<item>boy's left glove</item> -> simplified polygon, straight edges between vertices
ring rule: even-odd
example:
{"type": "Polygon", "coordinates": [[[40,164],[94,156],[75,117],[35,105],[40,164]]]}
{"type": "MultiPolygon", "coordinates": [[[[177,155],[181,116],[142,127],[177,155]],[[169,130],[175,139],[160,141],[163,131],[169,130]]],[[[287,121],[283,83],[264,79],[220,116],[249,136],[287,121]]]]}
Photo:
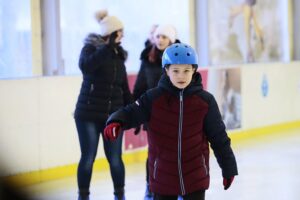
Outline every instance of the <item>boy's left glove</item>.
{"type": "Polygon", "coordinates": [[[223,178],[224,191],[225,190],[227,190],[231,185],[234,179],[234,176],[233,176],[229,178],[223,178]]]}
{"type": "Polygon", "coordinates": [[[115,123],[112,123],[106,126],[104,130],[104,138],[107,140],[113,141],[117,139],[118,136],[121,132],[121,124],[119,123],[113,122],[115,123]]]}

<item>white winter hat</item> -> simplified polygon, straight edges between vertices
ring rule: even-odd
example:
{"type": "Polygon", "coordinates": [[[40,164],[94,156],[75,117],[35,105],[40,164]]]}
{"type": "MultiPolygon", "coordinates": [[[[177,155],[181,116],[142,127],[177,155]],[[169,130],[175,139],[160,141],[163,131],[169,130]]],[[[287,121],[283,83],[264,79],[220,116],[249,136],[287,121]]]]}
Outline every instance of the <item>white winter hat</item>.
{"type": "Polygon", "coordinates": [[[109,35],[114,32],[118,30],[123,29],[123,24],[117,17],[113,16],[108,16],[108,11],[106,10],[101,10],[97,12],[96,13],[95,15],[96,19],[100,25],[100,33],[98,33],[102,36],[105,36],[109,35]]]}
{"type": "Polygon", "coordinates": [[[177,37],[177,32],[174,26],[167,24],[169,25],[159,25],[155,31],[154,33],[154,37],[157,37],[157,35],[163,35],[169,38],[172,43],[174,43],[177,37]]]}

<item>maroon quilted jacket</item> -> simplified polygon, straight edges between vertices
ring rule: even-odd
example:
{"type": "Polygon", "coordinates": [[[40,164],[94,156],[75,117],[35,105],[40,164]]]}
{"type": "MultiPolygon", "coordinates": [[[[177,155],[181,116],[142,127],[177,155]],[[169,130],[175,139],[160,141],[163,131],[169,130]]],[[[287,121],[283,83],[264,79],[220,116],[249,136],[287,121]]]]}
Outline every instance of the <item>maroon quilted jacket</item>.
{"type": "Polygon", "coordinates": [[[110,116],[107,123],[118,122],[126,129],[134,127],[145,122],[148,123],[149,162],[150,188],[152,192],[163,195],[183,195],[191,193],[198,190],[206,190],[209,186],[209,141],[214,151],[218,162],[222,170],[223,177],[227,178],[238,174],[235,157],[230,146],[230,140],[227,134],[216,102],[212,95],[202,89],[201,78],[200,74],[196,73],[191,84],[182,91],[173,86],[167,76],[163,75],[159,83],[158,87],[148,91],[135,103],[117,111],[110,116]]]}

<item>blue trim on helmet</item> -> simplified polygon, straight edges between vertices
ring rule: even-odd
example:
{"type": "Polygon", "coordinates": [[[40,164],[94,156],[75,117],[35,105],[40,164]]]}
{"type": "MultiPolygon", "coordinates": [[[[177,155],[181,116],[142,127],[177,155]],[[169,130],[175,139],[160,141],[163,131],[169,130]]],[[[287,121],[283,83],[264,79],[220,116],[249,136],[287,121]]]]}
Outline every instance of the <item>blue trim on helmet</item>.
{"type": "Polygon", "coordinates": [[[171,45],[167,48],[165,50],[162,57],[162,66],[176,64],[186,64],[197,65],[198,63],[198,59],[197,54],[194,49],[190,46],[186,44],[182,43],[176,43],[171,45]]]}

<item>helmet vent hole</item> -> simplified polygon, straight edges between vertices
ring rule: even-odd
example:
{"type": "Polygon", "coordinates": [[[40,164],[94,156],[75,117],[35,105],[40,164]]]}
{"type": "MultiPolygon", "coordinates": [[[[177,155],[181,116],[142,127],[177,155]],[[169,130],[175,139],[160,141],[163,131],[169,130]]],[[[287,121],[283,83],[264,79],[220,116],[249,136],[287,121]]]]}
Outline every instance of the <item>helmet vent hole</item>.
{"type": "Polygon", "coordinates": [[[180,45],[176,45],[175,48],[178,48],[179,46],[180,45]]]}
{"type": "Polygon", "coordinates": [[[187,52],[187,56],[190,56],[192,54],[188,53],[187,52]]]}
{"type": "Polygon", "coordinates": [[[178,53],[173,54],[176,56],[178,56],[178,53]]]}

